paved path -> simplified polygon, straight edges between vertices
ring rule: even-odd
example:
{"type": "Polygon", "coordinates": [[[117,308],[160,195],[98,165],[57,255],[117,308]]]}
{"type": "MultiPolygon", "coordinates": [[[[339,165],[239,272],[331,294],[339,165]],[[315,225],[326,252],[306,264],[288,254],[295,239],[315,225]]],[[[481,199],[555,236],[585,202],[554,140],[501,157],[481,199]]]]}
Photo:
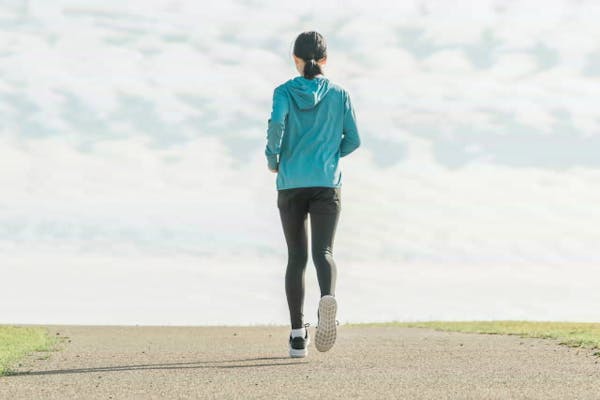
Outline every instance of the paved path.
{"type": "Polygon", "coordinates": [[[289,399],[476,399],[600,399],[600,357],[593,355],[594,351],[569,348],[552,340],[524,339],[514,336],[486,335],[439,332],[426,329],[339,326],[339,340],[329,353],[318,353],[312,344],[306,359],[287,358],[287,329],[280,327],[111,327],[51,326],[51,332],[64,338],[61,351],[51,353],[47,359],[40,359],[43,353],[31,355],[16,369],[17,374],[0,378],[0,399],[289,399]]]}

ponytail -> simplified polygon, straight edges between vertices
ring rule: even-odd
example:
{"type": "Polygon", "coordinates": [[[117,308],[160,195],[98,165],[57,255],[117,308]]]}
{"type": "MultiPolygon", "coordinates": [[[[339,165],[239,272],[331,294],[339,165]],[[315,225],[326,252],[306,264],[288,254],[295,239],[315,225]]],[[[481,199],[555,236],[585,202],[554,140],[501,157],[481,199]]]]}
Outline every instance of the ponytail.
{"type": "Polygon", "coordinates": [[[321,66],[318,64],[316,60],[321,60],[327,56],[327,45],[323,36],[317,32],[313,31],[307,31],[301,33],[296,39],[294,45],[294,55],[304,60],[305,62],[303,73],[304,77],[311,79],[318,75],[323,73],[321,66]]]}
{"type": "Polygon", "coordinates": [[[310,59],[305,61],[304,69],[303,73],[306,78],[311,79],[315,76],[323,73],[320,65],[316,62],[314,58],[310,59]]]}

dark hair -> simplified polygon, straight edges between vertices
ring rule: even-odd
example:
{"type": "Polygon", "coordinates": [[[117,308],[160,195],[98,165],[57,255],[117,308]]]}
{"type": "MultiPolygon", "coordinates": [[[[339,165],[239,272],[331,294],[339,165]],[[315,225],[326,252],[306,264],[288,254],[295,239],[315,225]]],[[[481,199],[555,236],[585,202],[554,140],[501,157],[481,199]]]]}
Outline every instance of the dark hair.
{"type": "Polygon", "coordinates": [[[304,60],[305,62],[303,74],[306,78],[311,79],[315,76],[323,73],[320,65],[316,61],[327,56],[327,45],[323,36],[315,31],[305,31],[298,35],[295,41],[293,51],[294,55],[304,60]]]}

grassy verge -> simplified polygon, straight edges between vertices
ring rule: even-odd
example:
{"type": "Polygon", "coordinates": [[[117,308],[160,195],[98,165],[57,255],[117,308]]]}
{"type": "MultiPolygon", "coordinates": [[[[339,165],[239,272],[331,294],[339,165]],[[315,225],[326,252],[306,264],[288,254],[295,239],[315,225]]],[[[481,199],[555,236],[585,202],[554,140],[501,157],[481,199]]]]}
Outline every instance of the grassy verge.
{"type": "MultiPolygon", "coordinates": [[[[594,349],[600,349],[600,323],[556,322],[521,321],[429,321],[425,322],[396,322],[376,324],[367,324],[365,325],[383,326],[418,327],[446,331],[468,332],[488,334],[498,334],[517,335],[522,337],[541,338],[550,338],[559,340],[561,344],[573,347],[582,347],[594,349]]],[[[600,355],[600,351],[595,354],[600,355]]]]}
{"type": "Polygon", "coordinates": [[[2,325],[0,328],[0,376],[10,373],[10,366],[29,353],[37,351],[49,351],[53,349],[57,341],[55,338],[49,336],[47,330],[42,327],[28,327],[8,326],[2,325]]]}

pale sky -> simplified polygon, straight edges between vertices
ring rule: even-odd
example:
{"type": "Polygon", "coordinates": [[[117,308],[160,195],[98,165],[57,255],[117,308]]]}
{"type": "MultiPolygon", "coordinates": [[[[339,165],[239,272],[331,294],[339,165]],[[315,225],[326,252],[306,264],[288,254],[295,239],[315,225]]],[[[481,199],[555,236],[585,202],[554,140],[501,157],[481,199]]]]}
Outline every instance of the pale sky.
{"type": "MultiPolygon", "coordinates": [[[[0,1],[0,244],[0,271],[12,287],[0,294],[0,322],[141,323],[286,323],[282,279],[287,253],[276,205],[275,175],[267,171],[264,148],[273,88],[297,74],[290,56],[293,39],[303,30],[318,30],[330,45],[326,75],[347,89],[352,97],[364,146],[343,160],[343,209],[334,250],[339,261],[340,297],[349,299],[346,320],[509,318],[600,319],[592,282],[599,278],[597,245],[600,231],[600,119],[597,106],[600,95],[600,3],[593,1],[449,1],[381,2],[321,2],[225,1],[206,3],[191,1],[0,1]],[[226,309],[206,311],[219,293],[227,293],[226,309]],[[249,297],[257,310],[250,319],[238,309],[249,297]],[[446,272],[455,286],[436,285],[436,278],[446,272]],[[363,300],[378,295],[378,314],[363,300]],[[471,289],[468,299],[453,295],[471,289]],[[25,291],[27,303],[15,301],[25,291]]],[[[309,279],[315,278],[309,261],[309,279]]]]}

